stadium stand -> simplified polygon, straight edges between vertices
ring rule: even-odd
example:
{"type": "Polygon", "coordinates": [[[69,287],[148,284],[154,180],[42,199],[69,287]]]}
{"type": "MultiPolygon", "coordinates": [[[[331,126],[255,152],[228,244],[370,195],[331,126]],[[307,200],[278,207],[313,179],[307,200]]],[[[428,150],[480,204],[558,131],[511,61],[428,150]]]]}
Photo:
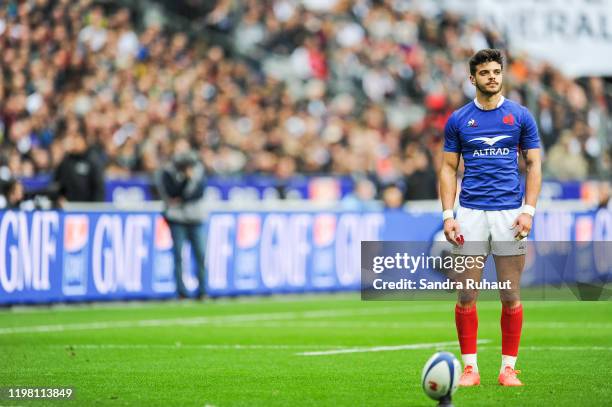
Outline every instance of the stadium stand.
{"type": "MultiPolygon", "coordinates": [[[[379,189],[391,183],[403,187],[406,199],[436,199],[435,176],[440,160],[442,128],[449,113],[474,96],[466,77],[465,62],[476,48],[505,46],[503,38],[455,14],[434,9],[418,10],[405,1],[218,1],[181,27],[170,16],[180,18],[180,10],[170,10],[161,3],[139,2],[140,8],[126,8],[115,2],[37,0],[30,2],[5,2],[0,9],[0,46],[2,51],[0,77],[0,176],[4,181],[53,172],[65,154],[67,134],[82,131],[96,155],[104,164],[106,177],[129,176],[138,173],[151,174],[168,156],[176,139],[187,138],[203,160],[210,174],[272,174],[284,179],[298,174],[346,174],[370,177],[379,189]]],[[[507,55],[506,95],[528,106],[537,119],[546,154],[545,175],[559,179],[584,179],[609,175],[610,166],[612,82],[601,77],[567,78],[551,65],[533,62],[526,55],[507,55]]]]}

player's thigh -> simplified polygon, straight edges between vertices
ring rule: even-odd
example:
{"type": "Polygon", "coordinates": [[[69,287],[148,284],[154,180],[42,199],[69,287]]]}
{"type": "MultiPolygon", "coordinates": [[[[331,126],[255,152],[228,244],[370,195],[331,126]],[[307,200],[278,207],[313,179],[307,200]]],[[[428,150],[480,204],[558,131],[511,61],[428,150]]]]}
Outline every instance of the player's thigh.
{"type": "Polygon", "coordinates": [[[454,281],[460,282],[464,282],[469,279],[479,281],[482,277],[484,267],[479,267],[475,264],[484,264],[486,261],[486,256],[458,255],[453,255],[455,263],[461,266],[456,266],[454,271],[451,274],[454,281]],[[466,267],[462,266],[467,262],[472,267],[466,267]],[[478,261],[475,261],[476,256],[482,260],[478,261]],[[473,259],[468,262],[465,259],[473,259]]]}
{"type": "Polygon", "coordinates": [[[453,248],[453,254],[470,255],[486,255],[490,252],[489,237],[489,228],[485,211],[481,210],[466,208],[460,206],[457,211],[457,215],[456,219],[459,224],[460,232],[464,238],[465,244],[461,246],[453,248]]]}
{"type": "Polygon", "coordinates": [[[494,259],[497,277],[498,282],[509,282],[509,289],[500,289],[500,300],[509,302],[520,300],[520,280],[525,264],[525,255],[494,255],[494,259]]]}
{"type": "Polygon", "coordinates": [[[505,256],[526,255],[526,246],[525,239],[519,241],[515,240],[516,231],[512,226],[514,222],[521,212],[520,208],[515,209],[494,211],[487,211],[487,217],[491,239],[491,251],[492,255],[505,256]]]}
{"type": "MultiPolygon", "coordinates": [[[[468,264],[473,267],[455,267],[455,270],[452,274],[454,281],[462,283],[462,289],[457,290],[458,300],[461,303],[469,303],[477,300],[478,294],[478,289],[467,289],[469,279],[477,282],[481,281],[483,271],[483,267],[476,266],[476,264],[482,264],[475,261],[466,262],[470,257],[473,261],[476,256],[470,255],[454,255],[456,264],[461,264],[463,265],[468,264]],[[462,257],[462,259],[458,259],[458,257],[462,257]]],[[[480,256],[483,264],[486,260],[486,256],[480,256]]]]}

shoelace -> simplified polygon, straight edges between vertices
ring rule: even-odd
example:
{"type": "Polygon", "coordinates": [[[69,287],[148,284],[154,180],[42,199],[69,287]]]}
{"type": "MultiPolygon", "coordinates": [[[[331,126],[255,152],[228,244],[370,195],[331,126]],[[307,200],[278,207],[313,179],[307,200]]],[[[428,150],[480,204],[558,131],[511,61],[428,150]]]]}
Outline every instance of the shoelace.
{"type": "Polygon", "coordinates": [[[510,375],[514,377],[516,377],[516,375],[521,373],[521,371],[519,370],[515,370],[511,368],[509,369],[505,369],[505,372],[503,373],[510,375]]]}

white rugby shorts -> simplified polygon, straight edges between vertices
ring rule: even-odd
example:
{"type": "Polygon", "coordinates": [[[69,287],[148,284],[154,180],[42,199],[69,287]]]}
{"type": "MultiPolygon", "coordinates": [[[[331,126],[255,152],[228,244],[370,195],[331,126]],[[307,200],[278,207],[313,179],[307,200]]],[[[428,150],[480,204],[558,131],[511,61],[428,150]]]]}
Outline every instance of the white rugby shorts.
{"type": "Polygon", "coordinates": [[[462,246],[452,248],[455,254],[475,255],[487,255],[491,253],[499,256],[522,255],[526,254],[526,246],[525,239],[519,241],[515,241],[516,229],[511,227],[513,223],[521,213],[521,208],[505,210],[493,210],[489,211],[466,208],[460,206],[457,211],[456,221],[460,224],[460,233],[464,236],[465,244],[462,246]]]}

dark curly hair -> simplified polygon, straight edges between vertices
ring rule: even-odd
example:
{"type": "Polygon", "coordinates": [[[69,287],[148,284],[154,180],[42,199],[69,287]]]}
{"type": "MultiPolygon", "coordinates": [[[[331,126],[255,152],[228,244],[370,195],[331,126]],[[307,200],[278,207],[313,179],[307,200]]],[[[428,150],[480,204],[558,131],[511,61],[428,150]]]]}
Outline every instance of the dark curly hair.
{"type": "Polygon", "coordinates": [[[469,62],[470,72],[473,76],[476,72],[476,67],[482,63],[493,62],[498,62],[503,69],[503,57],[501,51],[497,49],[482,49],[476,53],[470,58],[469,62]]]}

